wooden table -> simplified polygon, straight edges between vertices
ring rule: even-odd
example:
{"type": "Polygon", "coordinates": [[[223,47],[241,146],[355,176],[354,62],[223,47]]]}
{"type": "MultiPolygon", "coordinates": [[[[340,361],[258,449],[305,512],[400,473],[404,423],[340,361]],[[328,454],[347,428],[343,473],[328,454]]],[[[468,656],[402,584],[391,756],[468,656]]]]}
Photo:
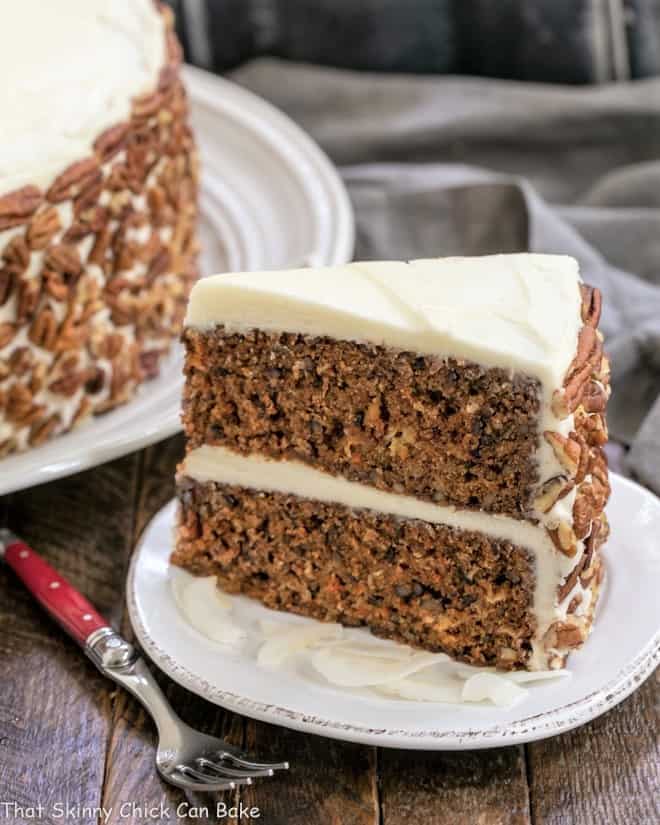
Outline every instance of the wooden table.
{"type": "MultiPolygon", "coordinates": [[[[355,825],[532,823],[589,825],[648,824],[660,822],[659,672],[619,707],[579,730],[527,746],[457,753],[433,753],[391,750],[342,743],[263,724],[218,709],[163,678],[162,682],[175,708],[189,723],[231,738],[265,756],[291,759],[291,773],[215,799],[186,797],[157,778],[153,762],[153,727],[136,701],[104,679],[31,600],[9,571],[0,567],[0,820],[11,822],[145,823],[258,821],[267,825],[355,825]],[[214,815],[216,801],[258,809],[260,816],[249,819],[214,815]],[[107,819],[81,807],[112,809],[107,819]],[[209,816],[192,808],[185,815],[186,805],[207,805],[209,816]],[[63,805],[71,805],[76,816],[60,817],[63,805]],[[42,804],[43,814],[25,809],[42,804]]],[[[132,547],[153,513],[173,495],[173,471],[183,449],[179,437],[93,470],[9,497],[9,525],[49,559],[128,636],[130,632],[124,600],[124,583],[132,547]]]]}

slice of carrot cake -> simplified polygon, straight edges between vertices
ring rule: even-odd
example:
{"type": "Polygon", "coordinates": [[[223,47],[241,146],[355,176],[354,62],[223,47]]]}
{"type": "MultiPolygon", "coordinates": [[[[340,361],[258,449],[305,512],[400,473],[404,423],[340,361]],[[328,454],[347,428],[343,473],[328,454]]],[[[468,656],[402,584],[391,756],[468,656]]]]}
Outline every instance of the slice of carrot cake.
{"type": "Polygon", "coordinates": [[[533,669],[558,668],[589,633],[603,572],[599,548],[609,531],[603,510],[610,491],[603,445],[607,439],[605,409],[609,391],[608,366],[598,329],[600,294],[580,281],[577,264],[571,257],[522,254],[398,262],[356,263],[341,267],[214,276],[196,283],[190,299],[184,334],[186,353],[183,417],[188,449],[179,471],[180,524],[173,562],[198,575],[215,575],[222,590],[254,597],[269,607],[350,626],[365,626],[378,635],[479,665],[533,669]]]}

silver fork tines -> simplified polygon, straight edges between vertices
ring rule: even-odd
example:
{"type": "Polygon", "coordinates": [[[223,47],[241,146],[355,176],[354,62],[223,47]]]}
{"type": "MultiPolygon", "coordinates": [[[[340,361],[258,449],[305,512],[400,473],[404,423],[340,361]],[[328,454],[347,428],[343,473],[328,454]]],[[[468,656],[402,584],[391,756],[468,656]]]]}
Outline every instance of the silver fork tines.
{"type": "Polygon", "coordinates": [[[290,766],[288,761],[286,761],[275,763],[261,763],[247,760],[240,757],[235,754],[228,751],[223,751],[218,754],[218,758],[223,761],[225,760],[234,762],[236,764],[249,769],[264,769],[269,768],[275,770],[288,770],[290,766]]]}
{"type": "Polygon", "coordinates": [[[241,785],[251,784],[253,779],[272,777],[276,770],[288,770],[288,762],[267,763],[253,761],[222,739],[209,736],[191,728],[176,715],[147,666],[130,645],[112,630],[90,640],[87,652],[102,672],[131,692],[151,714],[157,726],[159,739],[156,761],[158,771],[165,780],[182,788],[199,791],[216,791],[233,789],[241,785]]]}
{"type": "Polygon", "coordinates": [[[204,770],[210,771],[217,775],[235,779],[267,777],[271,777],[275,774],[273,768],[256,768],[250,769],[246,768],[238,769],[230,767],[203,757],[201,757],[195,760],[196,767],[203,771],[204,770]]]}

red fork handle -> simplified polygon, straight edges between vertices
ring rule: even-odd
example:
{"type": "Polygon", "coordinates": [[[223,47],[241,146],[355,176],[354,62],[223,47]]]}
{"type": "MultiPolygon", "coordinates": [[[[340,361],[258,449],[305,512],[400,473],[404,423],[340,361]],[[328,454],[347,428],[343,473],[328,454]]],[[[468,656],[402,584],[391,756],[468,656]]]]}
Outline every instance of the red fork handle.
{"type": "Polygon", "coordinates": [[[2,531],[0,538],[0,559],[4,555],[4,561],[11,567],[34,597],[74,640],[84,647],[87,640],[92,633],[102,628],[109,627],[109,624],[84,597],[63,577],[54,570],[49,564],[27,545],[8,532],[2,531]]]}

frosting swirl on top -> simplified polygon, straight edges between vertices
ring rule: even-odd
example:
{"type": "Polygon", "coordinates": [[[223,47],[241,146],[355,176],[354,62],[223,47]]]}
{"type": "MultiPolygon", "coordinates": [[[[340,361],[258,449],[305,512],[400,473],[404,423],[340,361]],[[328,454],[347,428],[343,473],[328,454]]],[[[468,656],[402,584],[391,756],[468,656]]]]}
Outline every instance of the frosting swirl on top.
{"type": "Polygon", "coordinates": [[[154,88],[165,59],[164,21],[153,0],[68,0],[57,2],[0,0],[0,75],[3,79],[0,93],[0,195],[28,184],[45,187],[71,163],[88,155],[96,138],[103,130],[128,118],[132,98],[154,88]]]}

